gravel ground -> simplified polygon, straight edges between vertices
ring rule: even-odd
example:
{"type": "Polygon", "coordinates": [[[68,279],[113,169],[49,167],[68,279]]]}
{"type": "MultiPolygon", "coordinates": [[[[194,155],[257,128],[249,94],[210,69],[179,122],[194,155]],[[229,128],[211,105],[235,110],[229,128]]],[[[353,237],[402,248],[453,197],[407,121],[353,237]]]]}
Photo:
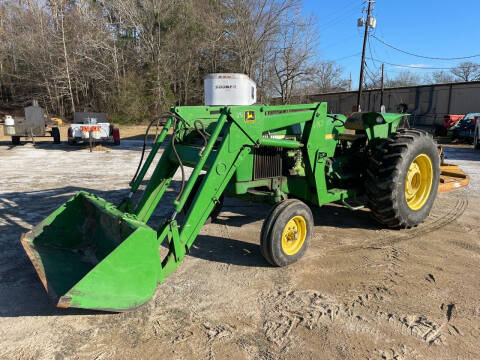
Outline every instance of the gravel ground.
{"type": "MultiPolygon", "coordinates": [[[[0,270],[0,359],[120,359],[143,358],[174,359],[364,359],[480,359],[480,202],[480,152],[462,148],[446,148],[447,162],[459,164],[472,178],[468,188],[439,196],[427,221],[416,229],[396,231],[382,229],[370,218],[368,210],[352,212],[342,207],[331,205],[314,210],[315,232],[311,246],[302,260],[286,268],[271,268],[261,257],[258,244],[261,225],[269,210],[268,205],[244,203],[227,198],[219,222],[205,226],[181,267],[162,284],[148,304],[134,311],[120,314],[53,308],[19,241],[20,235],[39,222],[81,188],[117,203],[128,193],[127,185],[136,168],[142,143],[138,141],[124,141],[120,147],[91,153],[87,150],[43,142],[12,147],[5,142],[0,143],[0,270]]],[[[152,218],[151,226],[158,225],[170,208],[166,204],[159,207],[152,218]]],[[[171,200],[178,182],[168,195],[171,200]]]]}

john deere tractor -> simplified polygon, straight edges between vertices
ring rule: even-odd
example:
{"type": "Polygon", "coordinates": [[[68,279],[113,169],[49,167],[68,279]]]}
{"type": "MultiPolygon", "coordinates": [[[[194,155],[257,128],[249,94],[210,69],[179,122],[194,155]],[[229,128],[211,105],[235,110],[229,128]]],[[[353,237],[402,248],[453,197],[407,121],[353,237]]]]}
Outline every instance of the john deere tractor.
{"type": "Polygon", "coordinates": [[[165,117],[166,123],[138,174],[132,182],[130,195],[120,204],[115,205],[86,192],[79,192],[32,230],[22,236],[21,241],[47,291],[59,307],[69,307],[124,311],[138,307],[150,299],[158,285],[181,264],[204,224],[218,214],[224,196],[273,204],[271,210],[264,222],[259,236],[260,250],[268,263],[274,266],[285,266],[298,261],[307,250],[314,230],[314,219],[311,208],[330,203],[342,204],[353,210],[365,205],[380,223],[389,228],[411,228],[423,222],[432,208],[439,182],[439,158],[436,145],[431,136],[420,130],[398,128],[404,114],[370,113],[355,113],[349,117],[328,113],[326,102],[299,105],[273,106],[262,105],[174,107],[165,117]],[[131,201],[165,140],[165,145],[152,176],[139,201],[131,201]],[[152,228],[147,223],[158,204],[172,207],[160,228],[152,228]],[[178,168],[183,176],[174,201],[165,200],[164,196],[178,168]],[[158,249],[163,243],[169,248],[168,254],[162,260],[158,249]],[[186,179],[185,167],[194,168],[186,179]]]}

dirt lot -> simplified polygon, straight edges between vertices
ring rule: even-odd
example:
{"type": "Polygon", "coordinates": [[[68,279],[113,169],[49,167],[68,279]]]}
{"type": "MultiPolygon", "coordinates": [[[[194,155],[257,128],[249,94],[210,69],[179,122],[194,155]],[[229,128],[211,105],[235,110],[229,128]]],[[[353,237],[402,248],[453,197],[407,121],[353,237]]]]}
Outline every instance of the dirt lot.
{"type": "MultiPolygon", "coordinates": [[[[127,187],[140,155],[141,143],[137,141],[123,141],[120,147],[95,152],[47,143],[11,147],[5,142],[0,144],[0,314],[0,359],[130,359],[134,358],[187,359],[480,359],[480,157],[480,153],[464,148],[446,148],[449,161],[460,164],[473,178],[466,190],[439,196],[428,221],[416,229],[396,231],[382,229],[370,217],[368,211],[352,212],[341,207],[329,206],[314,210],[316,225],[311,247],[301,261],[287,268],[271,268],[261,257],[258,244],[261,225],[270,208],[266,205],[255,205],[227,199],[219,222],[205,226],[182,266],[159,287],[152,301],[136,311],[119,314],[53,308],[19,242],[20,234],[39,222],[79,189],[87,189],[116,203],[128,192],[127,187]]],[[[169,209],[162,205],[151,219],[152,226],[158,225],[169,209]]]]}

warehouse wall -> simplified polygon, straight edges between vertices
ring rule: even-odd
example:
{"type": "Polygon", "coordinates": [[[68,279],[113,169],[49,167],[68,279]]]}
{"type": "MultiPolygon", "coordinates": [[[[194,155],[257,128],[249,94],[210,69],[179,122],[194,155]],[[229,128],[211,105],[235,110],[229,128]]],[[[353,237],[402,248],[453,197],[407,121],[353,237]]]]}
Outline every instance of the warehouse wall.
{"type": "MultiPolygon", "coordinates": [[[[400,104],[405,104],[407,107],[407,112],[412,115],[410,121],[415,125],[427,126],[442,125],[443,114],[465,114],[471,112],[480,112],[480,81],[475,82],[430,85],[385,89],[384,96],[384,101],[387,112],[399,112],[401,107],[400,104]]],[[[345,92],[311,95],[302,100],[309,102],[323,101],[328,102],[329,112],[349,114],[355,106],[357,97],[357,91],[351,92],[345,92]]],[[[365,90],[362,96],[362,111],[380,111],[380,89],[374,90],[365,90]]]]}

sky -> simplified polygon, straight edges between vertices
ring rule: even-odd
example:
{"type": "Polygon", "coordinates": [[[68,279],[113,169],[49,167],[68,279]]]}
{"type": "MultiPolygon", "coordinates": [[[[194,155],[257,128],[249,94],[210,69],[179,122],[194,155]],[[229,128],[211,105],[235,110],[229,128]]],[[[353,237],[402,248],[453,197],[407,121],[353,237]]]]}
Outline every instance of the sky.
{"type": "MultiPolygon", "coordinates": [[[[459,57],[480,54],[480,0],[375,0],[373,15],[377,20],[377,26],[371,33],[393,46],[412,53],[433,57],[459,57]]],[[[366,8],[367,0],[302,0],[305,14],[313,14],[317,20],[319,40],[318,53],[321,60],[334,60],[344,67],[346,79],[352,72],[353,88],[358,88],[358,78],[360,67],[363,36],[363,30],[357,27],[357,19],[362,16],[362,9],[366,8]]],[[[371,50],[367,47],[367,67],[372,70],[382,65],[376,59],[395,64],[425,67],[453,67],[462,60],[450,61],[424,59],[407,55],[385,46],[373,38],[370,38],[371,50]]],[[[385,65],[386,75],[392,79],[404,69],[390,65],[385,65]]],[[[408,69],[422,74],[435,70],[408,69]]],[[[480,57],[468,60],[480,63],[480,57]]]]}

